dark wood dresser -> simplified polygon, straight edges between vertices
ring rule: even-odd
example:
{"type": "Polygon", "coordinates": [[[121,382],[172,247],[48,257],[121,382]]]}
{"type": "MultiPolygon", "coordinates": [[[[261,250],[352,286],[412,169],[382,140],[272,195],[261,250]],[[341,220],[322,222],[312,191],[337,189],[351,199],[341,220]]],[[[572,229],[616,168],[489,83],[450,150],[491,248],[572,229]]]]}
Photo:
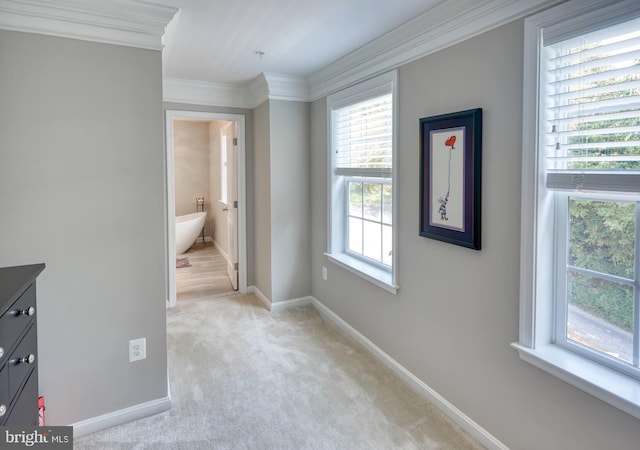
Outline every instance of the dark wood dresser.
{"type": "Polygon", "coordinates": [[[36,264],[21,266],[0,268],[0,425],[38,426],[38,375],[37,368],[38,354],[37,350],[36,303],[36,277],[44,270],[45,264],[36,264]]]}

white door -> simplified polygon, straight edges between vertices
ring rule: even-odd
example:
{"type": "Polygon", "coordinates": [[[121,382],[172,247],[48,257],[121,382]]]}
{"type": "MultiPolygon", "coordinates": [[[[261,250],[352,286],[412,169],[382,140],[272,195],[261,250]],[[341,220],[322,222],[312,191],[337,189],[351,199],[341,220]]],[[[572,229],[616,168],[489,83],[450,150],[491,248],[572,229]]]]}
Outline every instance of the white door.
{"type": "Polygon", "coordinates": [[[237,122],[232,122],[230,126],[232,132],[227,135],[227,184],[228,205],[227,218],[227,235],[228,239],[227,250],[228,251],[227,270],[228,275],[234,290],[238,290],[238,247],[237,243],[238,233],[238,188],[237,177],[238,155],[238,126],[237,122]]]}

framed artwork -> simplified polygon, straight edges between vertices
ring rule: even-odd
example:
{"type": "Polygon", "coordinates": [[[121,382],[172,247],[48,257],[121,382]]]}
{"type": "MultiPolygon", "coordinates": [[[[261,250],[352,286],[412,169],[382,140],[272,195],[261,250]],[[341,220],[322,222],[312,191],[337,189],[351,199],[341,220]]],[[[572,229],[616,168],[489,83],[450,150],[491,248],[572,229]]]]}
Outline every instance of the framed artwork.
{"type": "Polygon", "coordinates": [[[478,250],[481,250],[481,176],[482,108],[424,118],[420,119],[421,160],[420,169],[420,235],[426,237],[478,250]]]}

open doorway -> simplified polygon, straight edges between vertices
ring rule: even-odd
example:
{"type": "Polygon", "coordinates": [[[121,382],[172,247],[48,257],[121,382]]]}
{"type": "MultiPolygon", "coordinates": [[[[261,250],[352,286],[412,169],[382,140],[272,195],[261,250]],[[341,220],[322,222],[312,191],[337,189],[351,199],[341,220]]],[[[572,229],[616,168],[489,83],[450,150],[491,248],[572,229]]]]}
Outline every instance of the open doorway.
{"type": "MultiPolygon", "coordinates": [[[[166,142],[167,230],[168,288],[167,303],[170,308],[177,302],[176,277],[177,246],[181,244],[184,226],[181,221],[193,219],[197,212],[205,212],[205,225],[196,224],[198,235],[192,248],[203,252],[212,251],[224,257],[224,261],[218,259],[218,266],[223,266],[234,290],[245,293],[247,289],[246,274],[246,258],[245,125],[244,115],[168,110],[166,114],[166,142]],[[211,188],[193,187],[198,185],[176,188],[176,169],[180,171],[182,167],[176,168],[176,132],[186,126],[202,130],[203,125],[209,136],[213,161],[203,170],[212,172],[212,179],[216,189],[211,188]],[[181,223],[176,227],[177,215],[181,223]]],[[[192,164],[196,166],[202,163],[195,160],[192,164]]],[[[189,247],[193,241],[189,238],[189,247]]]]}

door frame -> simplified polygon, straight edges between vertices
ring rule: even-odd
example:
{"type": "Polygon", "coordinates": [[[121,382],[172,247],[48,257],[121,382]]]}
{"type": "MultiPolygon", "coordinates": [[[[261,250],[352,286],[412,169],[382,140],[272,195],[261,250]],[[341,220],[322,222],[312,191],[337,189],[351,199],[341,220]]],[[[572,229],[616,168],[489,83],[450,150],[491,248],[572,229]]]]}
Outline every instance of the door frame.
{"type": "Polygon", "coordinates": [[[238,258],[239,292],[243,294],[247,293],[246,208],[246,179],[245,116],[240,114],[233,114],[175,110],[165,110],[166,160],[165,182],[166,190],[166,235],[167,279],[166,300],[168,308],[176,305],[175,234],[175,155],[173,121],[178,120],[209,121],[220,121],[235,122],[238,130],[238,140],[237,151],[238,161],[236,173],[238,201],[238,234],[237,238],[238,258]]]}

